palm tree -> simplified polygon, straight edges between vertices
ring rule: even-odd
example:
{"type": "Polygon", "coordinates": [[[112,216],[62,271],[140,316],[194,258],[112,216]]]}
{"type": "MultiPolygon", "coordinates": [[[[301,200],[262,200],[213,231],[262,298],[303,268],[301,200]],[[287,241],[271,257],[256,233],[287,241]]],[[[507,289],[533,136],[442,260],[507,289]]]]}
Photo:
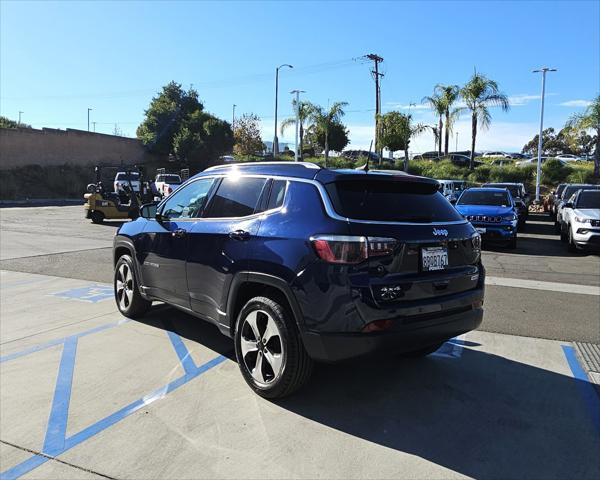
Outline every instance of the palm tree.
{"type": "Polygon", "coordinates": [[[460,89],[458,85],[447,85],[437,84],[434,90],[441,99],[444,106],[445,126],[445,138],[444,155],[448,155],[449,149],[449,137],[453,127],[454,122],[458,117],[460,113],[460,108],[456,108],[452,109],[453,104],[457,101],[460,93],[460,89]]]}
{"type": "MultiPolygon", "coordinates": [[[[302,160],[303,150],[303,142],[305,129],[304,127],[305,123],[309,120],[312,107],[312,103],[305,101],[300,101],[299,106],[299,151],[300,149],[299,156],[302,160]]],[[[296,121],[295,117],[286,119],[282,122],[280,128],[282,136],[286,129],[290,126],[295,125],[296,121]]],[[[296,107],[296,100],[293,100],[294,111],[296,107]]]]}
{"type": "Polygon", "coordinates": [[[434,90],[434,94],[430,96],[423,97],[422,102],[429,105],[432,109],[439,117],[438,132],[438,153],[441,158],[442,152],[441,132],[443,131],[443,117],[445,113],[446,109],[445,103],[443,98],[434,90]]]}
{"type": "Polygon", "coordinates": [[[594,159],[594,177],[600,177],[600,95],[599,93],[583,113],[573,114],[567,123],[567,126],[585,130],[592,129],[596,131],[596,145],[594,159]]]}
{"type": "Polygon", "coordinates": [[[409,152],[409,148],[410,140],[415,136],[419,135],[427,129],[432,129],[435,136],[436,127],[433,127],[419,123],[415,124],[412,123],[412,115],[408,114],[404,115],[406,123],[406,136],[404,139],[405,150],[404,167],[404,171],[408,171],[409,152]]]}
{"type": "Polygon", "coordinates": [[[328,110],[326,110],[321,106],[310,104],[310,116],[312,123],[313,121],[311,128],[325,132],[325,167],[327,165],[329,154],[328,132],[330,127],[333,123],[339,123],[341,120],[345,113],[343,109],[349,104],[346,102],[334,102],[328,110]]]}
{"type": "Polygon", "coordinates": [[[490,106],[500,106],[503,111],[508,111],[510,107],[509,101],[507,96],[499,91],[498,84],[494,81],[481,74],[475,72],[470,80],[460,91],[460,95],[464,101],[467,109],[471,111],[472,121],[472,139],[470,161],[470,169],[474,169],[474,163],[476,140],[478,124],[480,124],[482,129],[488,128],[491,122],[490,106]]]}

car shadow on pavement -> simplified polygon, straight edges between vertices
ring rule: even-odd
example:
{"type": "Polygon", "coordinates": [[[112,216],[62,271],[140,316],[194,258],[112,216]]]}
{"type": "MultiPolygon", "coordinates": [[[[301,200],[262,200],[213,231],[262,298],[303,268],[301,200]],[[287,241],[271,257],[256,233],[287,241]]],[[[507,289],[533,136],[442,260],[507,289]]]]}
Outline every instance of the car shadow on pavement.
{"type": "MultiPolygon", "coordinates": [[[[588,396],[590,385],[572,377],[482,351],[485,346],[475,342],[465,342],[461,357],[451,358],[435,355],[420,359],[407,359],[391,357],[362,359],[335,365],[317,364],[312,378],[304,388],[290,396],[272,403],[308,420],[381,446],[418,457],[469,477],[481,479],[533,478],[600,478],[600,462],[596,459],[600,446],[600,411],[594,420],[593,409],[600,409],[600,398],[592,389],[592,399],[588,396]]],[[[165,305],[157,305],[139,322],[175,333],[236,361],[232,340],[224,336],[212,325],[165,305]]],[[[398,477],[406,476],[406,472],[398,471],[398,477]]],[[[431,476],[439,476],[437,469],[431,476]]]]}
{"type": "Polygon", "coordinates": [[[576,252],[569,252],[566,243],[561,242],[558,236],[546,238],[535,238],[523,236],[519,236],[516,250],[511,250],[504,246],[497,244],[485,242],[482,247],[484,251],[498,253],[507,253],[519,255],[559,257],[577,257],[598,255],[599,252],[579,250],[576,252]]]}
{"type": "Polygon", "coordinates": [[[184,338],[203,345],[221,355],[225,356],[231,360],[236,361],[234,348],[232,340],[219,332],[216,326],[164,304],[155,304],[144,317],[135,321],[157,328],[173,332],[184,338]]]}
{"type": "MultiPolygon", "coordinates": [[[[474,349],[467,349],[459,359],[452,359],[433,356],[416,360],[370,360],[350,365],[318,365],[311,383],[293,396],[276,402],[281,407],[328,427],[379,445],[415,456],[472,478],[485,479],[530,478],[600,478],[600,463],[597,455],[600,450],[600,424],[595,426],[580,387],[590,388],[588,384],[570,377],[474,349]]],[[[600,399],[595,398],[595,408],[600,408],[600,399]]],[[[407,472],[398,471],[398,477],[405,477],[407,472]]],[[[440,476],[437,470],[432,476],[440,476]]]]}

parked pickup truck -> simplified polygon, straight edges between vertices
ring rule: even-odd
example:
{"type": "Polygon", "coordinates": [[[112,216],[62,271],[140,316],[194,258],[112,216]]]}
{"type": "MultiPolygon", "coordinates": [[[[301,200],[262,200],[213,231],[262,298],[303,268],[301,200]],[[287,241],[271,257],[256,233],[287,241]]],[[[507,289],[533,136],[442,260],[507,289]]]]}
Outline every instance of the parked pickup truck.
{"type": "Polygon", "coordinates": [[[159,193],[164,197],[166,197],[172,193],[182,182],[181,177],[176,174],[157,174],[155,181],[155,185],[159,193]]]}

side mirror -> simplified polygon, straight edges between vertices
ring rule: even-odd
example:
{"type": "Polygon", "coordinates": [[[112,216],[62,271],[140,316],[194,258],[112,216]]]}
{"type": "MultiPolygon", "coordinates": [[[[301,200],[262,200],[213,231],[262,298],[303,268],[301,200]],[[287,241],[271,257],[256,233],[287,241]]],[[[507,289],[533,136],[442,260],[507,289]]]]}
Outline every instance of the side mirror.
{"type": "Polygon", "coordinates": [[[452,198],[449,200],[452,205],[455,205],[457,203],[457,199],[456,198],[452,198]]]}
{"type": "Polygon", "coordinates": [[[157,205],[159,204],[152,202],[154,203],[144,204],[140,209],[140,216],[147,219],[155,219],[157,215],[157,205]]]}

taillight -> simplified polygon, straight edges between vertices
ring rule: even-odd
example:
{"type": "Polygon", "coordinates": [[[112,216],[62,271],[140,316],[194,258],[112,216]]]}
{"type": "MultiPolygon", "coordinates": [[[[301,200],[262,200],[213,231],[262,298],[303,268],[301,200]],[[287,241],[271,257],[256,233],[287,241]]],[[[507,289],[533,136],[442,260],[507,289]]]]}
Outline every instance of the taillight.
{"type": "Polygon", "coordinates": [[[323,260],[329,263],[342,264],[357,264],[362,262],[370,257],[376,257],[392,254],[397,244],[396,239],[377,237],[351,236],[333,235],[317,235],[310,238],[312,244],[318,256],[323,260]]]}
{"type": "Polygon", "coordinates": [[[169,186],[166,187],[167,193],[167,194],[171,194],[172,192],[172,188],[169,186]]]}
{"type": "Polygon", "coordinates": [[[387,319],[385,320],[378,320],[368,323],[362,330],[363,334],[364,333],[378,332],[388,330],[394,325],[392,320],[387,319]]]}

